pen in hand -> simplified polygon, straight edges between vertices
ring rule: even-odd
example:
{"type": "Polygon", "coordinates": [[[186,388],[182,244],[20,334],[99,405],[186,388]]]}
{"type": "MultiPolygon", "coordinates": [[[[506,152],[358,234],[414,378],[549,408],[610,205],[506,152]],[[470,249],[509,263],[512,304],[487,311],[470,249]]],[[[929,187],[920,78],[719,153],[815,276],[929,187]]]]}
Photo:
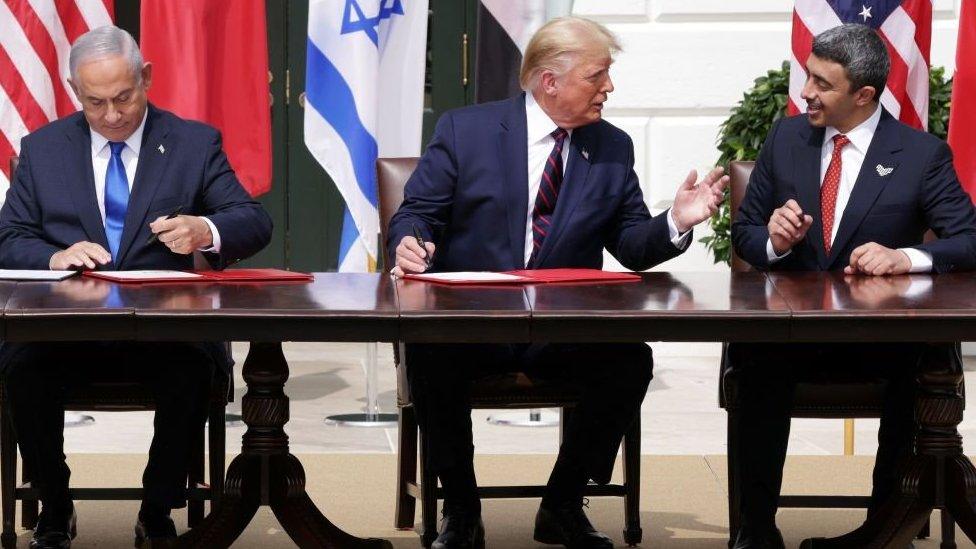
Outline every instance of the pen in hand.
{"type": "Polygon", "coordinates": [[[421,232],[415,223],[412,228],[414,236],[418,244],[424,252],[423,260],[424,259],[426,268],[429,269],[432,265],[432,260],[429,252],[426,247],[426,243],[423,237],[421,232]]]}
{"type": "MultiPolygon", "coordinates": [[[[164,218],[168,220],[173,219],[181,214],[183,209],[182,204],[164,218]]],[[[158,239],[158,233],[152,233],[149,237],[146,242],[147,245],[156,242],[158,239]]]]}

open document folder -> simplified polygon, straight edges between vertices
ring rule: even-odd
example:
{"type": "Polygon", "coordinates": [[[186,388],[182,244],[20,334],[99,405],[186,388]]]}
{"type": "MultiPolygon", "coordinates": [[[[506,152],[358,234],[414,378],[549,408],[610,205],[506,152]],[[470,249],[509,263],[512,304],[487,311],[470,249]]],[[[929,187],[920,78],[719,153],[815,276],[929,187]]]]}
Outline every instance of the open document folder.
{"type": "Polygon", "coordinates": [[[403,278],[450,284],[524,284],[570,282],[609,282],[640,281],[640,276],[634,273],[614,272],[591,269],[558,268],[560,269],[538,269],[501,272],[470,271],[412,274],[406,274],[403,278]]]}

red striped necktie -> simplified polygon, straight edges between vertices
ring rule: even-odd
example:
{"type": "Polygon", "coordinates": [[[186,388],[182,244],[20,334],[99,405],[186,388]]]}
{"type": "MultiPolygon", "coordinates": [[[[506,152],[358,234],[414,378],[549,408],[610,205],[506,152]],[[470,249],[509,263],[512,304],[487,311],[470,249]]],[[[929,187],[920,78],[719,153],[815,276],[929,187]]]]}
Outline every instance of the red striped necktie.
{"type": "Polygon", "coordinates": [[[545,164],[538,192],[535,201],[532,216],[533,248],[527,267],[535,269],[537,257],[547,235],[551,230],[552,217],[563,178],[562,148],[568,133],[564,128],[558,128],[550,134],[555,140],[555,144],[545,164]]]}

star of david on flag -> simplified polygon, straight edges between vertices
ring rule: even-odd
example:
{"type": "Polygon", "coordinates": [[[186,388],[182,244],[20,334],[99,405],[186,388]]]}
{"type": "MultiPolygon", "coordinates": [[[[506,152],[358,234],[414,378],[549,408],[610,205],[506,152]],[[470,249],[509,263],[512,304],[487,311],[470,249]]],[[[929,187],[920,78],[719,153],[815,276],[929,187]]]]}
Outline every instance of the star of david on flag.
{"type": "Polygon", "coordinates": [[[377,157],[400,157],[419,156],[422,123],[428,0],[311,0],[309,7],[304,122],[305,145],[336,184],[346,204],[339,254],[338,271],[363,272],[375,270],[378,245],[378,220],[375,164],[377,157]]]}

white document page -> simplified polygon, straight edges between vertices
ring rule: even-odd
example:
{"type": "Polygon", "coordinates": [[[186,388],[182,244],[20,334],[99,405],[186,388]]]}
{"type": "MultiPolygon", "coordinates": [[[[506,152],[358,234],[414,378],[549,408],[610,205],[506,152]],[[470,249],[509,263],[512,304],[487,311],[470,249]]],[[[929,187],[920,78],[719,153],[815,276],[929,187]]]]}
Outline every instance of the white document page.
{"type": "Polygon", "coordinates": [[[0,280],[39,281],[53,281],[62,280],[78,274],[78,271],[68,270],[22,270],[0,269],[0,280]]]}
{"type": "Polygon", "coordinates": [[[195,273],[171,270],[132,270],[130,271],[99,271],[97,276],[114,280],[136,280],[159,279],[195,279],[204,278],[200,275],[195,273]]]}
{"type": "Polygon", "coordinates": [[[415,278],[425,280],[449,282],[467,281],[476,282],[515,282],[527,280],[525,277],[504,273],[488,272],[470,272],[463,271],[459,272],[451,272],[420,274],[411,274],[411,278],[415,278]]]}

